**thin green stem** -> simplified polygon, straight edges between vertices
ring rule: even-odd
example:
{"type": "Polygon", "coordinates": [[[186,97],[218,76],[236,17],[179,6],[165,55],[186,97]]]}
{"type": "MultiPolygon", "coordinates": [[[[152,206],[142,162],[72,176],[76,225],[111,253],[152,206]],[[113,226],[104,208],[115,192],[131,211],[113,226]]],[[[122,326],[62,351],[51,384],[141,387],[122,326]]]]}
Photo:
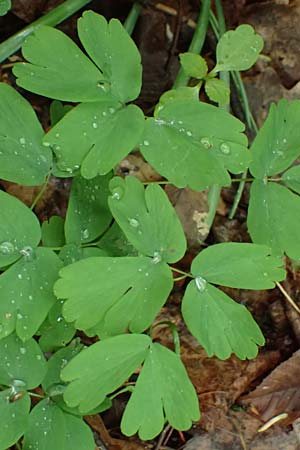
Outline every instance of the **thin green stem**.
{"type": "MultiPolygon", "coordinates": [[[[189,47],[188,52],[199,54],[201,52],[205,39],[207,31],[209,18],[210,9],[211,1],[209,0],[203,0],[196,28],[194,33],[193,38],[189,47]]],[[[188,84],[190,76],[186,75],[182,68],[181,68],[178,74],[173,87],[176,88],[184,86],[188,84]]]]}
{"type": "Polygon", "coordinates": [[[182,275],[182,276],[177,277],[173,279],[175,282],[180,281],[186,278],[186,275],[182,275]]]}
{"type": "Polygon", "coordinates": [[[42,25],[56,26],[57,25],[69,17],[87,4],[91,2],[91,0],[66,0],[60,5],[55,8],[46,15],[41,17],[29,25],[18,32],[2,43],[0,45],[0,63],[2,62],[11,55],[20,49],[25,39],[31,34],[39,27],[42,25]]]}
{"type": "Polygon", "coordinates": [[[131,35],[134,29],[140,14],[142,7],[140,3],[135,2],[132,7],[124,23],[124,27],[128,33],[130,35],[131,35]]]}
{"type": "Polygon", "coordinates": [[[154,329],[155,328],[159,326],[164,325],[168,326],[171,331],[173,339],[174,345],[175,353],[180,356],[180,340],[178,331],[176,327],[172,322],[168,321],[161,321],[152,326],[151,330],[151,334],[154,329]]]}
{"type": "Polygon", "coordinates": [[[30,396],[37,398],[44,399],[47,397],[45,395],[35,394],[37,393],[28,392],[30,396]]]}
{"type": "Polygon", "coordinates": [[[126,387],[121,389],[115,393],[110,396],[109,397],[110,400],[112,400],[117,397],[117,396],[122,394],[124,393],[131,392],[131,394],[134,390],[134,386],[126,386],[126,387]]]}
{"type": "Polygon", "coordinates": [[[47,187],[50,177],[51,173],[50,172],[47,176],[46,180],[40,191],[35,198],[31,206],[31,210],[33,210],[40,199],[43,195],[47,187]]]}
{"type": "Polygon", "coordinates": [[[15,445],[18,450],[21,450],[21,445],[17,442],[16,441],[15,445]]]}
{"type": "Polygon", "coordinates": [[[185,276],[185,277],[194,278],[192,274],[185,272],[179,269],[174,267],[170,267],[172,271],[174,271],[181,274],[185,276]]]}
{"type": "Polygon", "coordinates": [[[167,181],[145,181],[147,182],[142,182],[142,184],[147,185],[153,184],[166,185],[172,184],[171,182],[167,181]]]}

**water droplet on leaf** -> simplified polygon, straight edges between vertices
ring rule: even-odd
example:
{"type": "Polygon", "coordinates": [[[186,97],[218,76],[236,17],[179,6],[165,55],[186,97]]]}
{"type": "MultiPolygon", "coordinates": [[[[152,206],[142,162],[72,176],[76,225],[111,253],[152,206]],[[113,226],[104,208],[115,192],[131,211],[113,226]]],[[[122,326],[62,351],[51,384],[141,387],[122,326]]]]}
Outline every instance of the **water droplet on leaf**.
{"type": "Polygon", "coordinates": [[[197,289],[201,292],[204,292],[206,288],[206,285],[207,283],[205,279],[199,276],[195,278],[195,281],[197,289]]]}

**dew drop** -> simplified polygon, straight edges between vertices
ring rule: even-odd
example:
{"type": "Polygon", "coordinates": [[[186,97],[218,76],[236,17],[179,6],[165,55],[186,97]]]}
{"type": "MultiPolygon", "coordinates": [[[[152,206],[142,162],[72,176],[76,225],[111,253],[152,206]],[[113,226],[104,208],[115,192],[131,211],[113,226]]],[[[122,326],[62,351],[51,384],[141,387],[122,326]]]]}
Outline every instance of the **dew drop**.
{"type": "Polygon", "coordinates": [[[0,244],[0,253],[3,255],[10,255],[14,253],[15,249],[14,245],[10,242],[4,242],[0,244]]]}
{"type": "Polygon", "coordinates": [[[111,107],[112,108],[109,108],[110,115],[111,113],[112,115],[115,111],[115,109],[111,107]]]}
{"type": "Polygon", "coordinates": [[[135,218],[130,218],[129,221],[130,226],[134,227],[132,228],[136,228],[140,225],[138,221],[139,220],[133,219],[135,218]]]}
{"type": "Polygon", "coordinates": [[[92,125],[94,129],[98,128],[98,124],[95,122],[93,122],[92,125]]]}
{"type": "Polygon", "coordinates": [[[200,141],[203,146],[207,149],[209,149],[213,147],[213,145],[209,138],[207,137],[202,137],[200,141]]]}
{"type": "Polygon", "coordinates": [[[112,199],[119,200],[122,198],[124,192],[122,188],[120,187],[115,187],[117,188],[113,189],[112,194],[112,199]]]}
{"type": "Polygon", "coordinates": [[[227,155],[230,154],[230,147],[227,143],[223,142],[220,146],[220,150],[223,154],[227,155]]]}
{"type": "Polygon", "coordinates": [[[20,353],[24,355],[25,353],[26,355],[26,348],[22,347],[20,349],[20,353]]]}
{"type": "Polygon", "coordinates": [[[153,256],[152,261],[153,264],[157,264],[157,263],[161,262],[162,258],[159,252],[154,252],[153,256]]]}
{"type": "Polygon", "coordinates": [[[149,141],[145,140],[144,139],[143,145],[145,146],[149,146],[149,141]]]}
{"type": "Polygon", "coordinates": [[[23,137],[22,136],[19,140],[19,141],[21,145],[25,145],[26,143],[26,139],[23,137]]]}
{"type": "Polygon", "coordinates": [[[206,288],[206,280],[203,278],[199,276],[195,278],[195,281],[197,289],[201,292],[204,292],[206,288]]]}
{"type": "Polygon", "coordinates": [[[82,229],[82,239],[88,239],[89,237],[89,231],[88,229],[84,229],[83,231],[82,229]]]}

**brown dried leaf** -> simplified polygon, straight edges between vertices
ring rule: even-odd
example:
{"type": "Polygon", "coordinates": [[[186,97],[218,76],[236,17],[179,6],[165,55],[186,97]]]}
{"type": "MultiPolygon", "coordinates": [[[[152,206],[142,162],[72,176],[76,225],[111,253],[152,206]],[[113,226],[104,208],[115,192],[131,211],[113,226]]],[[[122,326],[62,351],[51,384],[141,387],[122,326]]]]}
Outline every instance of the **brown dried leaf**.
{"type": "Polygon", "coordinates": [[[300,379],[299,375],[300,371],[300,349],[289,359],[281,364],[267,377],[264,380],[254,391],[242,399],[241,403],[245,405],[252,405],[259,413],[262,420],[267,421],[276,416],[283,413],[288,413],[288,418],[279,422],[285,425],[292,423],[296,418],[300,417],[300,379]]]}

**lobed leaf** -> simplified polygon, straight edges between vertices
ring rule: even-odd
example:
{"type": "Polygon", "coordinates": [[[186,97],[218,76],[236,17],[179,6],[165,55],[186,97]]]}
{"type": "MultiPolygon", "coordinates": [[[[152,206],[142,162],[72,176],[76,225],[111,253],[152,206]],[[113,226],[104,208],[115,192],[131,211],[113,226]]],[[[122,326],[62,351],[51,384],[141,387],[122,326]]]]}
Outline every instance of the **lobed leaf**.
{"type": "Polygon", "coordinates": [[[60,247],[65,244],[64,227],[64,223],[65,223],[63,218],[59,216],[51,216],[48,222],[46,219],[42,224],[41,230],[42,234],[41,238],[43,246],[48,247],[60,247]]]}
{"type": "Polygon", "coordinates": [[[228,105],[230,101],[230,89],[224,80],[216,78],[211,78],[206,80],[205,85],[205,91],[210,100],[219,104],[220,105],[228,105]]]}
{"type": "Polygon", "coordinates": [[[256,357],[258,352],[257,345],[264,345],[264,338],[258,326],[245,306],[238,304],[223,292],[210,284],[196,279],[190,282],[187,287],[183,298],[182,307],[182,314],[185,322],[188,328],[193,335],[204,348],[209,357],[215,355],[220,359],[224,360],[230,357],[231,353],[235,353],[238,358],[243,360],[247,358],[250,359],[256,357]]]}
{"type": "Polygon", "coordinates": [[[207,64],[204,58],[194,53],[187,52],[179,55],[181,65],[184,71],[188,76],[199,79],[203,79],[207,74],[208,69],[207,64]]]}
{"type": "Polygon", "coordinates": [[[151,256],[159,261],[161,260],[170,263],[174,263],[184,256],[186,249],[186,240],[182,226],[178,217],[165,192],[159,185],[151,184],[144,190],[144,186],[137,178],[128,176],[125,180],[117,176],[110,182],[110,188],[112,195],[108,200],[109,206],[115,219],[123,231],[128,240],[138,251],[144,255],[151,256]]]}
{"type": "Polygon", "coordinates": [[[300,165],[296,165],[298,166],[294,166],[288,170],[281,176],[281,180],[284,184],[287,187],[299,194],[300,194],[300,165]]]}
{"type": "Polygon", "coordinates": [[[173,427],[178,430],[186,430],[192,427],[192,422],[200,419],[198,399],[193,386],[187,374],[184,366],[179,356],[168,349],[157,343],[153,343],[149,349],[141,372],[136,383],[134,390],[127,404],[121,423],[121,429],[123,434],[130,436],[138,432],[140,439],[145,440],[153,439],[162,431],[166,420],[173,427]]]}
{"type": "Polygon", "coordinates": [[[122,106],[113,100],[94,103],[84,103],[75,107],[63,117],[61,121],[48,132],[44,141],[44,145],[52,147],[57,159],[58,168],[70,174],[76,174],[80,168],[82,177],[89,179],[93,178],[99,175],[106,175],[133,149],[138,142],[144,129],[144,116],[141,110],[136,105],[122,106]]]}
{"type": "Polygon", "coordinates": [[[271,250],[267,247],[263,245],[257,245],[249,243],[238,243],[232,242],[213,245],[200,252],[192,262],[191,271],[196,277],[200,276],[208,282],[216,284],[235,288],[261,290],[262,289],[271,289],[275,287],[275,282],[285,280],[285,270],[282,268],[283,262],[281,258],[270,256],[271,250]]]}
{"type": "Polygon", "coordinates": [[[300,259],[300,251],[299,230],[298,223],[300,223],[300,199],[298,195],[293,193],[283,186],[271,182],[267,183],[257,180],[252,183],[250,194],[250,199],[248,211],[247,222],[248,228],[251,238],[255,243],[268,245],[272,250],[272,254],[282,256],[284,253],[292,259],[300,259]]]}
{"type": "Polygon", "coordinates": [[[287,169],[300,154],[300,132],[298,124],[300,116],[300,100],[295,100],[289,103],[286,99],[281,99],[277,105],[272,104],[267,118],[260,129],[251,147],[253,159],[250,165],[250,170],[253,176],[261,179],[267,176],[273,176],[287,169]]]}
{"type": "Polygon", "coordinates": [[[0,419],[1,423],[0,444],[0,449],[5,450],[10,448],[16,443],[26,430],[27,426],[30,407],[30,399],[27,393],[21,398],[19,400],[11,402],[10,399],[10,390],[5,390],[0,392],[0,419]]]}
{"type": "Polygon", "coordinates": [[[173,101],[156,110],[155,118],[147,119],[142,141],[140,145],[141,151],[148,162],[163,176],[178,187],[188,186],[195,190],[203,190],[214,184],[225,185],[230,185],[230,177],[228,171],[239,173],[246,169],[250,160],[250,154],[247,148],[247,138],[243,133],[244,125],[237,119],[222,109],[202,102],[173,101]]]}
{"type": "Polygon", "coordinates": [[[0,83],[0,178],[20,184],[31,186],[42,184],[50,170],[52,162],[52,153],[50,149],[42,146],[42,139],[44,135],[44,131],[31,105],[14,89],[10,86],[4,83],[0,83]]]}
{"type": "Polygon", "coordinates": [[[173,285],[173,280],[170,268],[163,262],[155,264],[150,258],[141,256],[139,257],[122,257],[118,258],[104,257],[99,257],[84,259],[62,269],[60,273],[61,279],[56,282],[54,289],[56,296],[66,300],[63,306],[63,314],[68,322],[75,321],[76,328],[86,330],[96,326],[100,328],[104,334],[116,334],[121,333],[128,329],[134,332],[140,332],[149,327],[167,299],[173,285]]]}
{"type": "Polygon", "coordinates": [[[0,308],[0,339],[10,334],[15,330],[20,339],[26,341],[34,335],[45,319],[50,309],[56,301],[53,291],[53,284],[57,280],[59,270],[62,266],[61,262],[54,252],[48,249],[39,248],[34,251],[31,248],[31,253],[30,257],[24,257],[3,273],[0,277],[0,295],[1,299],[0,308]]]}
{"type": "Polygon", "coordinates": [[[213,70],[217,72],[226,70],[227,71],[235,70],[239,71],[248,69],[254,65],[264,45],[262,37],[256,33],[252,26],[245,24],[239,26],[234,30],[228,31],[222,35],[217,45],[216,53],[217,61],[216,67],[213,70]]]}
{"type": "Polygon", "coordinates": [[[96,343],[86,349],[74,358],[62,371],[61,376],[64,382],[71,382],[65,391],[64,398],[66,402],[70,407],[74,407],[78,406],[82,413],[89,411],[104,401],[106,395],[114,391],[123,384],[140,365],[145,358],[149,347],[151,343],[150,337],[146,335],[130,334],[125,334],[109,338],[96,343]]]}
{"type": "Polygon", "coordinates": [[[33,212],[18,199],[0,190],[0,209],[1,213],[0,218],[0,267],[8,266],[17,260],[22,256],[22,251],[26,251],[27,247],[36,247],[41,239],[41,232],[39,222],[33,212]]]}

